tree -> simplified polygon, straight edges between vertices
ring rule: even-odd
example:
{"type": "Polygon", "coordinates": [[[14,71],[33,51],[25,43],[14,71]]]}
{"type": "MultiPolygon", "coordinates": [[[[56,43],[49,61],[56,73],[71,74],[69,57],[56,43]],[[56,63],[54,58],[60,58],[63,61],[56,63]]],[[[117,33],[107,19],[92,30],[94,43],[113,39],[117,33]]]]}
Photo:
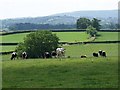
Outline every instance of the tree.
{"type": "Polygon", "coordinates": [[[90,35],[90,37],[95,37],[97,33],[96,27],[95,29],[94,27],[90,25],[91,26],[88,26],[86,30],[88,32],[86,33],[90,35]]]}
{"type": "Polygon", "coordinates": [[[95,30],[100,30],[100,26],[101,26],[99,22],[102,21],[95,18],[93,18],[93,20],[91,22],[93,27],[97,29],[95,30]]]}
{"type": "Polygon", "coordinates": [[[79,18],[77,21],[77,29],[86,29],[90,24],[91,26],[91,21],[89,19],[85,18],[79,18]]]}
{"type": "Polygon", "coordinates": [[[59,39],[54,33],[53,35],[51,31],[36,31],[38,32],[31,33],[27,35],[24,39],[24,42],[19,44],[17,48],[16,49],[17,52],[26,51],[28,53],[28,57],[33,58],[37,58],[42,57],[42,54],[47,51],[48,52],[50,52],[54,50],[58,47],[58,43],[59,39]]]}

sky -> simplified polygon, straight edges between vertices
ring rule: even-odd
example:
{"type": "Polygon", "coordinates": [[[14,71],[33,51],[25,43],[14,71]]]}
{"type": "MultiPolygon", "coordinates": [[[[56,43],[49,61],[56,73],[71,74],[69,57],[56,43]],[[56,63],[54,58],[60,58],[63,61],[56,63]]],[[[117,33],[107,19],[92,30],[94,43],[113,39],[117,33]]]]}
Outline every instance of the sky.
{"type": "Polygon", "coordinates": [[[120,0],[0,0],[0,19],[12,18],[29,17],[35,17],[46,16],[59,13],[70,12],[76,11],[91,10],[113,10],[118,9],[118,3],[120,0]]]}

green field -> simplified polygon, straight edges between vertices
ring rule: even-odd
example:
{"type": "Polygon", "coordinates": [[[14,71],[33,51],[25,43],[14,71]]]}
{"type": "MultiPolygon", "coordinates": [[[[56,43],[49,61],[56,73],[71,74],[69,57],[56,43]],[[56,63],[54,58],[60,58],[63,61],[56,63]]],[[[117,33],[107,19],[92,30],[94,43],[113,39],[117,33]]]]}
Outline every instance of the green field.
{"type": "Polygon", "coordinates": [[[95,41],[118,41],[118,34],[120,34],[120,31],[119,33],[117,32],[101,32],[97,33],[101,35],[98,37],[97,38],[95,41]]]}
{"type": "MultiPolygon", "coordinates": [[[[120,46],[120,44],[87,44],[69,45],[65,45],[61,46],[66,49],[65,54],[66,58],[62,59],[63,60],[57,59],[39,59],[41,58],[36,59],[32,59],[22,60],[20,57],[16,60],[10,61],[11,54],[6,55],[2,55],[2,82],[3,88],[117,88],[118,86],[118,57],[120,57],[120,55],[118,55],[118,45],[120,46]],[[95,58],[92,55],[93,52],[98,52],[98,50],[102,50],[106,51],[107,56],[106,58],[102,57],[95,58]],[[82,55],[87,55],[87,58],[80,59],[81,54],[82,55]],[[68,55],[72,58],[67,58],[68,55]]],[[[78,41],[87,41],[88,36],[86,33],[82,32],[63,32],[58,32],[56,33],[60,40],[61,41],[75,42],[78,41]]],[[[97,37],[96,41],[114,41],[118,40],[118,33],[114,32],[100,32],[98,33],[102,36],[97,37]]],[[[3,42],[18,42],[23,41],[23,38],[29,33],[26,33],[22,34],[15,34],[3,36],[0,36],[3,40],[3,42]]],[[[3,46],[1,51],[10,51],[15,49],[15,46],[3,46]]]]}
{"type": "MultiPolygon", "coordinates": [[[[85,41],[89,41],[88,36],[85,32],[54,32],[60,39],[60,41],[67,42],[78,42],[85,41]]],[[[21,42],[22,42],[24,37],[29,33],[23,33],[21,34],[14,34],[2,36],[0,36],[1,39],[2,37],[2,42],[4,43],[8,42],[7,43],[9,42],[15,43],[18,42],[16,43],[21,42]]],[[[99,32],[98,34],[102,35],[98,37],[97,38],[95,41],[115,41],[113,40],[117,41],[118,39],[118,32],[99,32]]]]}
{"type": "MultiPolygon", "coordinates": [[[[92,55],[92,52],[98,52],[98,50],[102,50],[107,51],[105,52],[109,55],[107,56],[118,56],[118,44],[83,44],[85,45],[81,44],[79,45],[69,45],[63,46],[66,50],[66,54],[67,56],[78,57],[81,55],[85,55],[90,56],[92,55]]],[[[16,46],[2,46],[2,52],[14,51],[16,46]]]]}
{"type": "Polygon", "coordinates": [[[8,35],[0,36],[1,39],[2,37],[2,42],[5,43],[15,43],[22,42],[24,37],[28,34],[30,33],[22,33],[20,34],[14,34],[8,35]]]}
{"type": "Polygon", "coordinates": [[[12,45],[14,46],[11,45],[7,45],[9,46],[0,46],[1,50],[0,48],[0,52],[4,52],[13,51],[15,50],[16,46],[12,45]]]}
{"type": "Polygon", "coordinates": [[[47,60],[39,59],[22,60],[8,61],[3,61],[2,66],[3,64],[3,84],[3,88],[117,88],[118,86],[118,63],[117,64],[118,60],[116,57],[107,57],[106,59],[104,58],[96,58],[78,59],[80,58],[72,59],[64,59],[60,61],[59,59],[45,59],[47,60]],[[93,59],[93,63],[92,61],[93,59]]]}

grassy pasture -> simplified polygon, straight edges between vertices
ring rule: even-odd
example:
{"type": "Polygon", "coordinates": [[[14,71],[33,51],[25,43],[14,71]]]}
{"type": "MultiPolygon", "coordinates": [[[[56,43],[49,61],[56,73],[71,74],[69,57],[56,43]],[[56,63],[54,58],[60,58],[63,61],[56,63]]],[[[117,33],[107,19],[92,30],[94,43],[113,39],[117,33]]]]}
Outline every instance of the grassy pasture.
{"type": "MultiPolygon", "coordinates": [[[[76,57],[80,57],[82,55],[87,55],[88,57],[92,57],[92,53],[94,52],[98,52],[98,50],[102,50],[106,51],[108,57],[109,56],[116,56],[117,58],[118,54],[118,45],[120,45],[120,44],[86,44],[84,45],[69,45],[63,46],[66,50],[66,56],[76,57]]],[[[4,56],[3,54],[3,60],[10,60],[10,55],[6,55],[4,56]]],[[[10,48],[9,46],[7,50],[6,47],[4,51],[6,50],[11,51],[9,50],[14,50],[15,47],[10,48]]]]}
{"type": "Polygon", "coordinates": [[[59,59],[33,59],[25,60],[3,61],[2,66],[3,74],[2,72],[3,78],[3,83],[2,81],[3,88],[117,88],[118,84],[118,59],[115,57],[108,57],[106,58],[95,58],[79,59],[81,58],[64,59],[60,61],[59,59]],[[92,62],[93,59],[93,64],[92,62]]]}
{"type": "Polygon", "coordinates": [[[12,45],[7,46],[9,45],[5,46],[0,46],[1,50],[0,48],[0,52],[4,52],[13,51],[15,50],[16,46],[12,45]]]}
{"type": "Polygon", "coordinates": [[[120,32],[101,32],[97,33],[101,35],[98,37],[97,38],[95,41],[118,41],[118,34],[120,34],[120,32]]]}
{"type": "MultiPolygon", "coordinates": [[[[84,32],[52,32],[55,33],[60,39],[60,41],[74,42],[79,41],[77,42],[84,41],[88,41],[90,40],[86,38],[88,38],[88,35],[84,32]]],[[[20,34],[14,34],[2,36],[0,36],[1,39],[2,37],[2,41],[0,41],[6,43],[10,42],[14,43],[18,42],[22,42],[24,37],[28,34],[30,33],[22,33],[20,34]]],[[[94,41],[109,41],[107,40],[111,41],[118,40],[118,32],[100,32],[98,33],[102,36],[96,37],[98,38],[94,41]]]]}
{"type": "Polygon", "coordinates": [[[120,44],[87,44],[83,45],[76,45],[64,46],[64,47],[66,50],[66,55],[69,56],[76,57],[80,57],[82,55],[86,55],[90,57],[91,57],[93,52],[99,52],[97,51],[102,50],[106,51],[108,57],[109,56],[118,56],[118,45],[120,45],[120,44]]]}

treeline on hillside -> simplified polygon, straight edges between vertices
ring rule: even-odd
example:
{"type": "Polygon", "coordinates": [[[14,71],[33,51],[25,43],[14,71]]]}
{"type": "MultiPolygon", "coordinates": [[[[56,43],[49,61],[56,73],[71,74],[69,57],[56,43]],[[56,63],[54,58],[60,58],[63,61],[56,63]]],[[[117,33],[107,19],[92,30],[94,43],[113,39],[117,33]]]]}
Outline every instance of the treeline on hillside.
{"type": "Polygon", "coordinates": [[[9,30],[25,30],[38,29],[71,29],[76,28],[76,25],[74,24],[70,25],[60,24],[55,25],[45,24],[40,24],[26,23],[16,23],[18,24],[11,25],[9,28],[9,30]]]}

